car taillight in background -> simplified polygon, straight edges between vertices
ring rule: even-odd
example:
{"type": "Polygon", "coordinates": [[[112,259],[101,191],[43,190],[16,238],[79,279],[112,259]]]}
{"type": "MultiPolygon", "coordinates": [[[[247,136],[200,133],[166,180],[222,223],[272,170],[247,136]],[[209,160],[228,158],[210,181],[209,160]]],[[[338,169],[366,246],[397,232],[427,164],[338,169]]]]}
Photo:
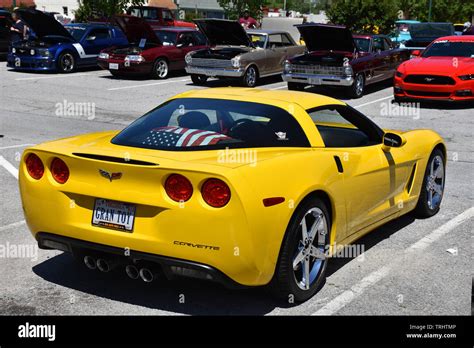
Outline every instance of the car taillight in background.
{"type": "Polygon", "coordinates": [[[31,153],[26,158],[25,162],[27,170],[30,176],[34,179],[38,180],[43,176],[44,172],[44,166],[40,158],[35,154],[31,153]]]}
{"type": "Polygon", "coordinates": [[[193,188],[191,182],[187,178],[182,175],[178,174],[171,174],[167,179],[165,183],[165,189],[169,197],[173,200],[177,202],[182,202],[186,201],[190,199],[193,193],[193,188]]]}
{"type": "Polygon", "coordinates": [[[65,162],[58,158],[54,158],[51,164],[51,173],[56,182],[63,184],[68,180],[69,176],[69,170],[65,162]]]}
{"type": "Polygon", "coordinates": [[[221,180],[217,179],[208,179],[203,185],[201,190],[202,192],[202,196],[205,202],[211,206],[217,208],[223,207],[229,202],[231,195],[230,189],[226,183],[221,180]]]}

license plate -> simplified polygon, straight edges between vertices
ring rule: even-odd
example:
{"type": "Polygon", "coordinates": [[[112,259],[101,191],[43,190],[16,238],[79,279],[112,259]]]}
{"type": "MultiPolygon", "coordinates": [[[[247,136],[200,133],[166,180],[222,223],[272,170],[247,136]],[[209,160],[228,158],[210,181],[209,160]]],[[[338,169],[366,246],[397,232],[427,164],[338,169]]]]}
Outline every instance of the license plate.
{"type": "Polygon", "coordinates": [[[309,80],[309,84],[314,85],[321,85],[321,79],[319,78],[310,78],[309,80]]]}
{"type": "Polygon", "coordinates": [[[109,69],[114,70],[118,70],[119,68],[119,64],[117,63],[109,63],[109,69]]]}
{"type": "Polygon", "coordinates": [[[129,232],[133,231],[136,206],[134,205],[102,199],[96,199],[92,219],[92,225],[107,228],[129,232]]]}

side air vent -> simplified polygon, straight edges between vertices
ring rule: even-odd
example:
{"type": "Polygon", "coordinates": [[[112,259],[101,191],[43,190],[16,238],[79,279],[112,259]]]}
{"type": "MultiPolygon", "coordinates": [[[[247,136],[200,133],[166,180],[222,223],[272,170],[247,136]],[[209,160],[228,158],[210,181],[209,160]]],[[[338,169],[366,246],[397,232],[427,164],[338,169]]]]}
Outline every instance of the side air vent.
{"type": "Polygon", "coordinates": [[[160,164],[149,162],[143,161],[124,158],[120,157],[116,157],[100,155],[91,154],[77,153],[73,153],[74,156],[85,158],[101,161],[105,162],[109,162],[126,164],[131,165],[152,166],[157,166],[160,164]]]}
{"type": "Polygon", "coordinates": [[[416,170],[417,164],[415,164],[411,172],[409,179],[407,183],[406,189],[407,193],[411,193],[411,191],[413,184],[416,170]]]}

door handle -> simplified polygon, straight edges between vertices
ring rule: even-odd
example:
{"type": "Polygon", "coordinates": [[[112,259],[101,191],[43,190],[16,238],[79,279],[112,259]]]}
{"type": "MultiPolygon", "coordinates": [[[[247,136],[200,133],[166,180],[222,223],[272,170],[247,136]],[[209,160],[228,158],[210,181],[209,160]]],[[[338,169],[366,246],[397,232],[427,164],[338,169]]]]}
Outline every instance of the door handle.
{"type": "Polygon", "coordinates": [[[344,169],[341,161],[339,157],[335,155],[334,158],[339,173],[343,173],[344,171],[344,169]]]}

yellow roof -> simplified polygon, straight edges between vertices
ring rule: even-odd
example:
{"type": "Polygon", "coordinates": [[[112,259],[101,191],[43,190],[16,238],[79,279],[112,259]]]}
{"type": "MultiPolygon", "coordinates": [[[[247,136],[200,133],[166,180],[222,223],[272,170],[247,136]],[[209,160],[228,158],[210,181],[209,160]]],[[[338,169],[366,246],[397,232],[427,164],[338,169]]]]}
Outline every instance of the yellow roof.
{"type": "Polygon", "coordinates": [[[214,97],[221,98],[227,96],[232,99],[237,99],[253,101],[258,100],[258,102],[266,104],[273,104],[276,102],[280,103],[297,104],[304,109],[309,109],[330,104],[345,105],[345,103],[339,100],[329,97],[317,94],[297,91],[278,90],[269,90],[257,88],[246,88],[225,87],[221,88],[213,88],[196,90],[192,90],[181,94],[175,97],[198,98],[210,98],[214,97]]]}

